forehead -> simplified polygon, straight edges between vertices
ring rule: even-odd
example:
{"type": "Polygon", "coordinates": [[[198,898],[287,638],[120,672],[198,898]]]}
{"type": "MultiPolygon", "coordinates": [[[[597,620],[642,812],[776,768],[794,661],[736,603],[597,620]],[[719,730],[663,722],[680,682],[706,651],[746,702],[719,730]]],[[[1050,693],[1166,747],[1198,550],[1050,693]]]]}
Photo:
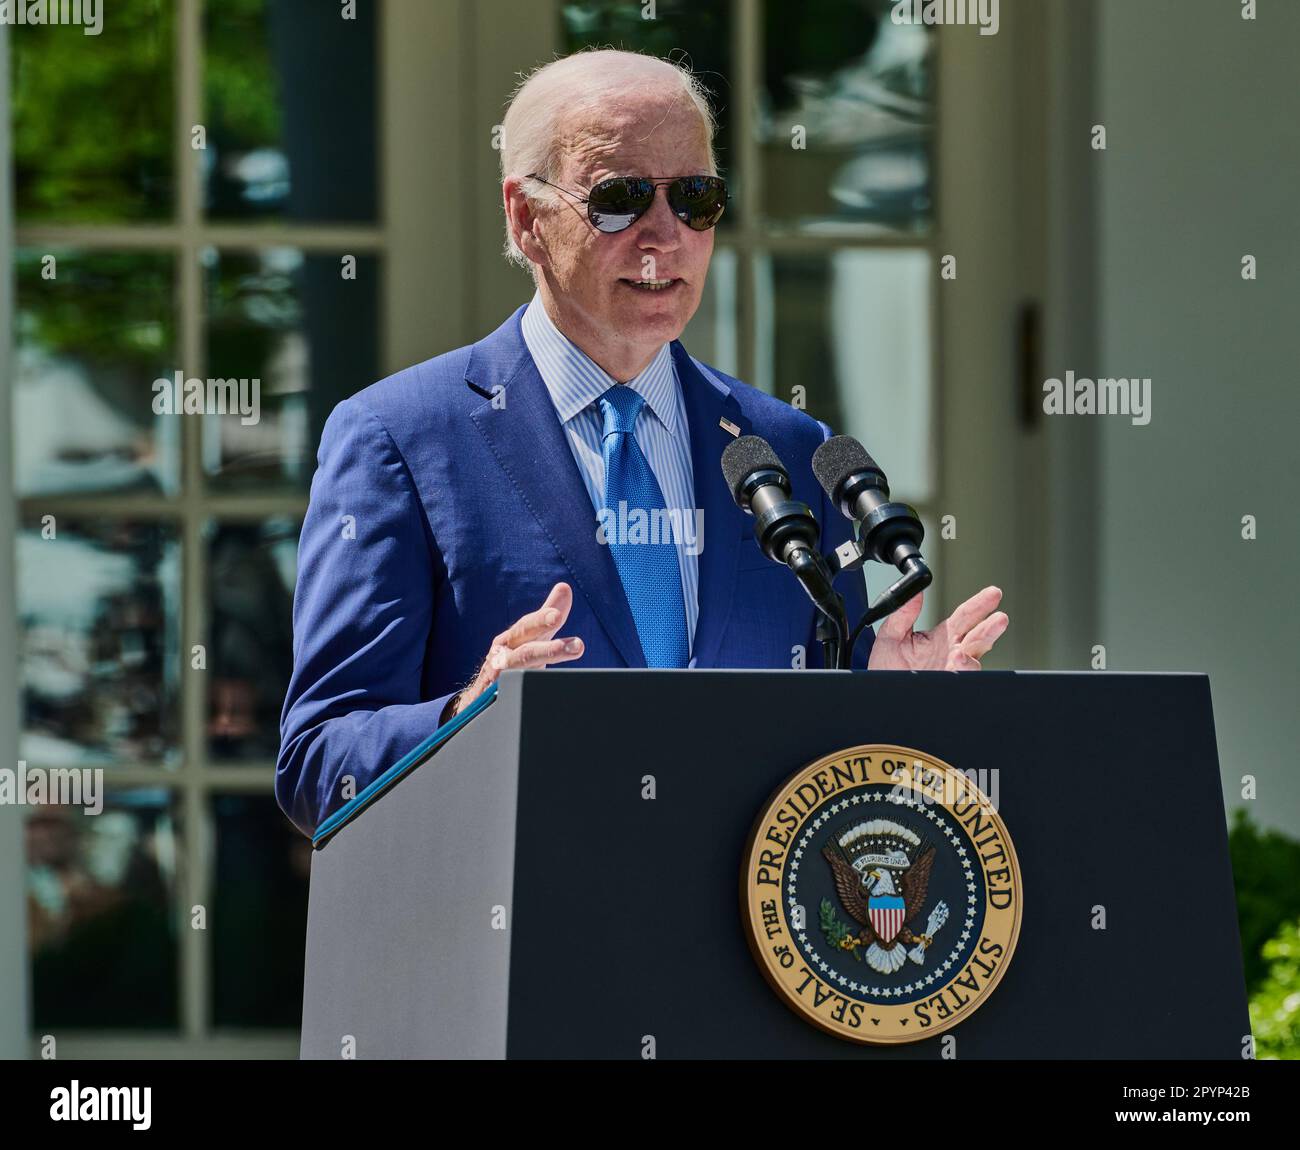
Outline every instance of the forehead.
{"type": "Polygon", "coordinates": [[[684,97],[675,100],[651,102],[640,108],[615,107],[575,117],[561,128],[560,139],[562,172],[567,178],[591,183],[616,175],[671,175],[690,174],[708,170],[708,149],[704,125],[695,106],[684,97]]]}

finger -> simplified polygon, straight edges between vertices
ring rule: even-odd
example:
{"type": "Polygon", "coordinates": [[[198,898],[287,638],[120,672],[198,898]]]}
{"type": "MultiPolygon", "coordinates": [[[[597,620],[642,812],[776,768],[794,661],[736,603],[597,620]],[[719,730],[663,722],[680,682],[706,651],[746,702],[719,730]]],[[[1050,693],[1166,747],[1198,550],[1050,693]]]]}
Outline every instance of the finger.
{"type": "Polygon", "coordinates": [[[973,627],[986,619],[996,608],[1002,597],[1002,590],[995,586],[989,586],[959,605],[945,622],[950,642],[957,643],[964,639],[973,627]]]}
{"type": "Polygon", "coordinates": [[[585,648],[582,639],[575,637],[528,642],[514,648],[500,648],[493,655],[491,666],[496,675],[507,669],[518,669],[541,668],[553,663],[573,660],[581,657],[585,648]]]}
{"type": "Polygon", "coordinates": [[[1003,612],[996,612],[970,630],[959,645],[960,649],[978,660],[988,653],[1007,628],[1010,618],[1003,612]]]}
{"type": "Polygon", "coordinates": [[[877,637],[897,642],[906,639],[911,632],[922,608],[924,592],[920,592],[916,596],[905,603],[883,621],[877,633],[877,637]]]}
{"type": "Polygon", "coordinates": [[[493,646],[515,648],[532,641],[551,639],[567,620],[572,603],[572,591],[568,584],[562,582],[555,585],[540,608],[521,617],[494,640],[493,646]]]}
{"type": "Polygon", "coordinates": [[[962,648],[955,648],[950,652],[945,670],[958,672],[967,671],[977,671],[982,669],[978,659],[968,654],[962,648]]]}

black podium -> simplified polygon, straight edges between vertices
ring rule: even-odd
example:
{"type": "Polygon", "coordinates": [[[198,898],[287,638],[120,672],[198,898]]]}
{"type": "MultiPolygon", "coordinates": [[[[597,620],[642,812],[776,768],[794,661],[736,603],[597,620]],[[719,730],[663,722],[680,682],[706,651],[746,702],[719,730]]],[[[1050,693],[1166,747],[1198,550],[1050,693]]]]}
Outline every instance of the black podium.
{"type": "Polygon", "coordinates": [[[881,743],[917,748],[963,770],[998,771],[999,813],[1015,845],[1023,887],[1023,915],[1012,962],[982,1007],[953,1030],[959,1058],[1239,1059],[1249,1026],[1208,681],[1203,675],[578,670],[553,669],[503,675],[496,700],[313,853],[301,1049],[303,1058],[640,1058],[650,1038],[657,1058],[776,1058],[937,1059],[944,1036],[885,1047],[846,1042],[798,1018],[767,984],[745,939],[738,896],[742,855],[756,816],[776,787],[807,763],[845,747],[881,743]]]}

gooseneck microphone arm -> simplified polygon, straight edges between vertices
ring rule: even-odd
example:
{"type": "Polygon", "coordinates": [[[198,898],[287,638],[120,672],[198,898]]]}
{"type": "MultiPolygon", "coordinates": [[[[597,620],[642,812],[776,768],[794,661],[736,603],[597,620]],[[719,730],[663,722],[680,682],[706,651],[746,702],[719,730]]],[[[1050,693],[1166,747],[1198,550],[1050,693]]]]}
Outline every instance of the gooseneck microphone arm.
{"type": "Polygon", "coordinates": [[[825,667],[847,669],[851,648],[844,597],[834,590],[832,563],[818,552],[819,526],[808,505],[791,498],[792,485],[785,467],[765,439],[746,435],[731,442],[722,455],[722,470],[738,507],[755,518],[754,533],[761,549],[772,560],[790,567],[820,613],[816,635],[822,646],[825,667]]]}
{"type": "Polygon", "coordinates": [[[914,509],[904,503],[892,501],[886,476],[860,443],[849,436],[835,436],[825,441],[813,455],[812,470],[830,499],[848,518],[860,524],[859,538],[840,546],[829,559],[834,575],[844,570],[857,570],[868,559],[898,567],[902,575],[873,602],[851,633],[847,645],[848,661],[858,638],[867,626],[892,613],[931,583],[932,575],[919,550],[925,530],[914,509]]]}

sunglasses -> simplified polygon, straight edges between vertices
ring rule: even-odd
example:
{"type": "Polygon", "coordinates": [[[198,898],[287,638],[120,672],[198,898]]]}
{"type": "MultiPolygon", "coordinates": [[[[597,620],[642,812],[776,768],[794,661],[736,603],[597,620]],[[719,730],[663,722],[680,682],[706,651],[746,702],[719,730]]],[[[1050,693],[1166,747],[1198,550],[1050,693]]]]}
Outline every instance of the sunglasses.
{"type": "Polygon", "coordinates": [[[588,218],[595,228],[604,233],[616,233],[627,229],[652,206],[658,186],[666,186],[668,202],[673,214],[693,230],[704,231],[714,227],[723,215],[728,198],[726,181],[718,176],[696,175],[657,180],[646,177],[617,177],[601,181],[584,194],[556,185],[534,173],[527,177],[574,196],[588,207],[588,218]]]}

